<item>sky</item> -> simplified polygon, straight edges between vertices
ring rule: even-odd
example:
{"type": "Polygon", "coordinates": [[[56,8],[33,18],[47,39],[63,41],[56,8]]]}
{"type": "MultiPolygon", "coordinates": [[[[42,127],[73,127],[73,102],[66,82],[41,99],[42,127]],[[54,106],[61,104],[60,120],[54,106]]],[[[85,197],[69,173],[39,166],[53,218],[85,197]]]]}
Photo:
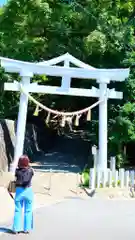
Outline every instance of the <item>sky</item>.
{"type": "Polygon", "coordinates": [[[1,6],[7,2],[7,0],[0,0],[0,6],[1,6]]]}

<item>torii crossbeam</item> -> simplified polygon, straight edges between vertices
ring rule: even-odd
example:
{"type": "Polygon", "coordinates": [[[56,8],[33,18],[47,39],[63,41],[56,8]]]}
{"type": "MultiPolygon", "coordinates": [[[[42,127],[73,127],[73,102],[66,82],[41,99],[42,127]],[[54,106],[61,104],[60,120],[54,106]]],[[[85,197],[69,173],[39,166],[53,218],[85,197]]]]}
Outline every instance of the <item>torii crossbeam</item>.
{"type": "MultiPolygon", "coordinates": [[[[22,78],[21,84],[23,85],[23,88],[26,92],[54,94],[75,96],[96,97],[101,101],[99,105],[99,167],[104,171],[107,167],[107,99],[122,99],[124,93],[115,91],[115,89],[108,89],[106,85],[112,81],[124,81],[129,75],[129,69],[98,69],[94,68],[89,65],[84,63],[67,53],[57,58],[42,62],[38,63],[32,63],[26,62],[0,57],[1,62],[1,66],[5,69],[6,72],[14,72],[19,73],[22,78]],[[61,87],[57,87],[51,86],[39,85],[35,83],[30,83],[30,80],[33,74],[43,74],[51,76],[58,76],[62,77],[61,87]],[[75,88],[71,87],[71,78],[96,79],[99,84],[99,89],[92,87],[91,89],[75,88]],[[64,67],[56,66],[52,66],[62,61],[64,62],[64,67]],[[70,63],[75,65],[78,67],[70,67],[70,63]]],[[[28,97],[23,93],[21,93],[17,126],[14,160],[11,166],[11,171],[14,172],[17,166],[19,157],[23,154],[24,143],[26,123],[28,103],[28,97]]],[[[20,87],[18,82],[14,81],[13,83],[5,83],[5,90],[10,91],[20,91],[20,87]]]]}

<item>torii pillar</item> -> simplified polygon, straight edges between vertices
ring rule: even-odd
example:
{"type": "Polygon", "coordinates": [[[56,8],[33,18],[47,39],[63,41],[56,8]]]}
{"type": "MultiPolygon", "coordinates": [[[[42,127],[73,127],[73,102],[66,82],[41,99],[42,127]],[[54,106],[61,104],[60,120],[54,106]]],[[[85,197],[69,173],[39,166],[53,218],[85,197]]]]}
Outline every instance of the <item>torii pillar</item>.
{"type": "MultiPolygon", "coordinates": [[[[14,159],[13,163],[11,163],[10,167],[10,171],[14,173],[16,168],[18,164],[18,160],[21,155],[23,155],[24,146],[24,142],[26,129],[27,111],[28,105],[28,96],[22,92],[20,95],[20,100],[18,116],[17,123],[17,128],[16,135],[15,146],[14,159]]],[[[25,89],[28,87],[26,86],[30,84],[30,79],[33,75],[33,73],[22,72],[24,73],[20,73],[20,75],[22,79],[21,84],[26,87],[25,88],[25,89]]]]}
{"type": "Polygon", "coordinates": [[[98,153],[99,158],[98,165],[99,169],[105,171],[107,168],[107,163],[108,155],[107,151],[108,147],[107,148],[108,140],[108,133],[107,135],[108,129],[108,116],[107,111],[108,113],[107,106],[107,97],[108,99],[107,92],[107,84],[111,81],[108,79],[100,79],[97,81],[99,84],[99,94],[100,92],[99,100],[101,101],[99,104],[99,155],[98,153]]]}
{"type": "MultiPolygon", "coordinates": [[[[10,72],[14,72],[19,73],[22,77],[22,82],[21,82],[26,93],[30,92],[33,93],[42,93],[75,96],[95,97],[100,99],[99,108],[99,168],[104,171],[106,170],[107,166],[107,98],[116,99],[122,99],[122,93],[114,90],[116,89],[107,89],[107,84],[111,81],[124,81],[129,75],[129,69],[94,69],[89,66],[82,64],[81,68],[74,68],[69,66],[70,59],[64,59],[65,62],[64,67],[56,66],[48,66],[50,65],[41,66],[41,64],[24,62],[0,57],[1,62],[1,66],[5,68],[5,71],[10,72]],[[38,74],[40,75],[45,74],[49,76],[56,76],[62,77],[62,82],[61,87],[56,86],[48,86],[34,85],[34,83],[30,83],[30,79],[34,74],[38,74]],[[99,89],[92,87],[91,89],[75,88],[70,87],[70,81],[72,78],[87,79],[96,79],[99,84],[99,89]]],[[[13,164],[11,167],[13,173],[18,163],[18,158],[23,154],[23,150],[27,113],[28,99],[27,94],[21,93],[18,119],[17,128],[16,138],[15,153],[13,164]]],[[[11,91],[20,91],[20,87],[19,83],[5,83],[5,90],[11,91]]],[[[53,63],[52,60],[52,64],[56,64],[56,59],[53,63]]]]}

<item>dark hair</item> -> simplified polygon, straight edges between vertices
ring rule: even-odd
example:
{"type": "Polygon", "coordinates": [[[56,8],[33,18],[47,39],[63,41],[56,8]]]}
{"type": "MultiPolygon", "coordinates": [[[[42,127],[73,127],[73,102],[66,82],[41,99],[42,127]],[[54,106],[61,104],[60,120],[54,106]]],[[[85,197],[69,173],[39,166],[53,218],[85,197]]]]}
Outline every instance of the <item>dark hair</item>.
{"type": "Polygon", "coordinates": [[[30,161],[27,155],[22,155],[19,159],[18,164],[18,168],[28,168],[30,163],[30,161]]]}

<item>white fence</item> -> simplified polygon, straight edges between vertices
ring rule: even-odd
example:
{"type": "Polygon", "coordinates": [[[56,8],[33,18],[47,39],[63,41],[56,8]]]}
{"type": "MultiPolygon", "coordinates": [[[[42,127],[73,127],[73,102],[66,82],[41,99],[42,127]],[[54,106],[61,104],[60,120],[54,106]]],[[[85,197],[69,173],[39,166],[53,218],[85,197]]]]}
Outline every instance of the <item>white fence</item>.
{"type": "Polygon", "coordinates": [[[89,187],[92,188],[97,188],[114,187],[118,187],[123,188],[134,187],[135,173],[135,171],[133,170],[126,170],[123,168],[116,170],[116,159],[115,157],[111,157],[110,160],[110,168],[109,168],[105,171],[101,171],[99,165],[99,160],[98,151],[96,146],[95,145],[93,149],[96,150],[91,152],[93,152],[94,162],[94,168],[92,168],[90,169],[89,182],[89,187]]]}
{"type": "Polygon", "coordinates": [[[134,187],[135,173],[135,171],[133,170],[129,171],[122,168],[118,170],[114,170],[108,169],[105,171],[97,170],[97,172],[95,168],[94,168],[90,169],[89,187],[93,189],[93,188],[97,188],[114,187],[118,187],[123,188],[134,187]]]}

